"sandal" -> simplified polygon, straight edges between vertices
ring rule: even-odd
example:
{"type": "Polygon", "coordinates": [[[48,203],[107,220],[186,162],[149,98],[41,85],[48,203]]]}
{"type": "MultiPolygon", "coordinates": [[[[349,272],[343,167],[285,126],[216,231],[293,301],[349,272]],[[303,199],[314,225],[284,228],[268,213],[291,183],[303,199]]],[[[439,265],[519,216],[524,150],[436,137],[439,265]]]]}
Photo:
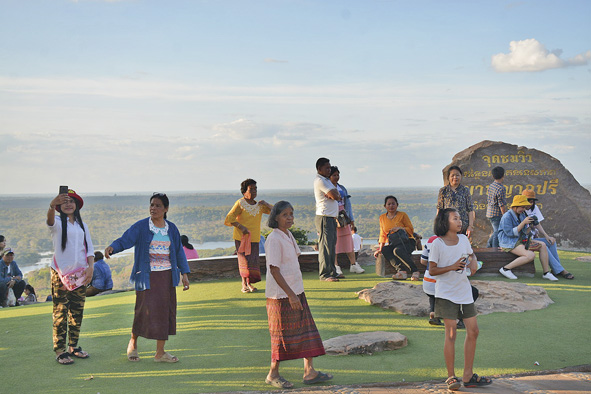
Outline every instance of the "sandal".
{"type": "Polygon", "coordinates": [[[456,391],[461,387],[461,383],[457,377],[453,376],[449,377],[448,377],[445,382],[447,385],[448,390],[455,391],[456,391]]]}
{"type": "Polygon", "coordinates": [[[64,352],[57,356],[56,359],[57,362],[62,365],[70,365],[74,363],[74,361],[70,358],[70,354],[68,352],[64,352]]]}
{"type": "Polygon", "coordinates": [[[250,293],[253,293],[258,291],[258,289],[256,287],[252,286],[250,286],[248,290],[249,290],[250,293]]]}
{"type": "Polygon", "coordinates": [[[305,379],[304,378],[303,383],[308,385],[326,381],[333,379],[333,375],[325,373],[318,371],[318,373],[315,378],[309,379],[305,379]]]}
{"type": "Polygon", "coordinates": [[[274,386],[274,387],[286,389],[293,388],[293,384],[282,377],[280,376],[272,379],[265,378],[265,383],[274,386]]]}
{"type": "Polygon", "coordinates": [[[178,362],[180,360],[175,356],[174,356],[167,352],[166,352],[159,358],[154,357],[154,362],[174,363],[178,362]]]}
{"type": "Polygon", "coordinates": [[[574,279],[574,275],[571,273],[565,270],[566,271],[561,272],[559,275],[566,279],[570,280],[574,279]]]}
{"type": "Polygon", "coordinates": [[[430,318],[429,320],[429,324],[431,325],[438,326],[442,326],[445,324],[439,319],[441,318],[430,318]]]}
{"type": "Polygon", "coordinates": [[[128,350],[127,355],[128,361],[133,362],[139,362],[140,360],[139,355],[137,349],[131,349],[133,350],[128,350]]]}
{"type": "Polygon", "coordinates": [[[396,280],[406,280],[408,277],[407,273],[404,271],[399,271],[391,277],[393,278],[391,279],[396,280]]]}
{"type": "Polygon", "coordinates": [[[413,272],[411,276],[411,281],[419,281],[420,279],[420,272],[418,271],[414,272],[413,272]]]}
{"type": "Polygon", "coordinates": [[[72,352],[70,354],[74,356],[75,357],[83,359],[89,358],[89,354],[87,352],[83,351],[81,347],[76,347],[78,348],[73,348],[72,352]]]}
{"type": "Polygon", "coordinates": [[[468,388],[470,388],[488,385],[492,383],[492,379],[489,378],[484,376],[480,377],[479,375],[475,374],[473,374],[469,381],[465,382],[464,381],[464,386],[468,388]]]}

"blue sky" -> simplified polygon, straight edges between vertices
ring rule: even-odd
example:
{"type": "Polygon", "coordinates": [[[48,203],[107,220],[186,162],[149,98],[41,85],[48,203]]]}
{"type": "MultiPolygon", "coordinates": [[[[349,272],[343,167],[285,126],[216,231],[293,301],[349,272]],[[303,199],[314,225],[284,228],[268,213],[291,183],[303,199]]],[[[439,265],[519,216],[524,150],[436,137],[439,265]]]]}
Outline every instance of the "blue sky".
{"type": "Polygon", "coordinates": [[[441,170],[456,153],[484,139],[497,140],[543,150],[560,160],[581,184],[591,184],[591,38],[589,1],[216,1],[0,0],[0,154],[5,185],[0,193],[51,193],[64,183],[82,192],[235,190],[247,176],[258,180],[260,189],[311,188],[316,158],[326,156],[341,169],[341,180],[348,188],[436,186],[442,184],[441,170]]]}

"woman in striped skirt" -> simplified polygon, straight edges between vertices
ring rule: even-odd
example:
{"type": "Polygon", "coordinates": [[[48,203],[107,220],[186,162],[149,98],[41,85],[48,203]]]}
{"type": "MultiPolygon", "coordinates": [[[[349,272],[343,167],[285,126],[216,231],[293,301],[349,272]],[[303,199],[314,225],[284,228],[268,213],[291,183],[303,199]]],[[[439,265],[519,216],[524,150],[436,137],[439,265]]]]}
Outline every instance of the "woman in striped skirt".
{"type": "Polygon", "coordinates": [[[293,384],[279,375],[279,365],[281,361],[303,358],[304,362],[303,384],[312,384],[332,379],[332,375],[317,371],[313,367],[313,357],[324,355],[325,350],[308,306],[303,287],[303,282],[298,260],[300,250],[289,228],[294,224],[293,208],[289,202],[279,201],[273,208],[269,216],[268,226],[274,229],[269,235],[265,244],[267,273],[266,278],[266,287],[267,309],[272,352],[271,368],[266,378],[266,383],[276,387],[285,389],[292,388],[293,384]]]}

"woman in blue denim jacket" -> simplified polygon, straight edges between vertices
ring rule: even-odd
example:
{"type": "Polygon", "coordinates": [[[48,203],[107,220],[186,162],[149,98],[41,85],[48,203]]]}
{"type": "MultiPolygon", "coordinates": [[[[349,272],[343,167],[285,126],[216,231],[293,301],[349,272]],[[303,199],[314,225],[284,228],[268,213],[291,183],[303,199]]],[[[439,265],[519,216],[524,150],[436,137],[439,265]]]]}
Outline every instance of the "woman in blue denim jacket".
{"type": "Polygon", "coordinates": [[[519,256],[510,263],[499,269],[499,272],[508,279],[515,280],[519,278],[513,274],[511,269],[532,262],[535,258],[534,251],[538,251],[541,264],[543,268],[543,278],[553,281],[559,280],[550,272],[548,260],[548,251],[545,244],[532,239],[527,249],[525,243],[531,230],[530,226],[533,222],[533,218],[525,215],[525,211],[531,204],[524,195],[515,195],[511,207],[502,217],[499,226],[498,236],[499,242],[499,246],[506,252],[519,256]]]}
{"type": "Polygon", "coordinates": [[[190,271],[182,245],[179,231],[173,223],[166,220],[166,215],[169,205],[168,197],[161,193],[154,193],[150,200],[150,217],[139,221],[133,225],[118,239],[105,249],[105,257],[109,259],[112,254],[134,247],[134,263],[130,279],[135,284],[136,296],[135,311],[131,337],[127,350],[128,361],[140,361],[137,349],[137,338],[140,336],[157,341],[156,353],[153,361],[173,363],[178,361],[177,357],[170,354],[164,350],[165,343],[169,335],[176,335],[176,287],[179,283],[179,277],[182,273],[183,290],[189,290],[188,274],[190,271]]]}

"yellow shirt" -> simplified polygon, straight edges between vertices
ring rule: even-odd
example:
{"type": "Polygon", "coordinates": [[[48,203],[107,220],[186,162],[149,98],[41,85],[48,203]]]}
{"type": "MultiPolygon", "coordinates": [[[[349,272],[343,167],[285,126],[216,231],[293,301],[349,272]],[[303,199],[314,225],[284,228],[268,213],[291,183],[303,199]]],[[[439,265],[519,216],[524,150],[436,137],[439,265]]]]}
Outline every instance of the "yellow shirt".
{"type": "Polygon", "coordinates": [[[407,214],[398,210],[393,219],[389,219],[386,212],[379,217],[380,228],[379,243],[388,243],[388,238],[387,236],[390,230],[395,227],[400,227],[404,228],[410,238],[413,238],[414,229],[410,220],[407,214]]]}
{"type": "MultiPolygon", "coordinates": [[[[246,202],[244,198],[240,198],[234,205],[226,217],[224,225],[231,226],[233,222],[238,222],[247,228],[251,234],[251,242],[259,242],[260,238],[260,230],[261,218],[263,214],[269,214],[270,210],[267,206],[261,205],[258,201],[255,205],[251,205],[246,202]]],[[[241,240],[243,235],[242,231],[235,227],[234,226],[233,237],[234,240],[241,240]]]]}

